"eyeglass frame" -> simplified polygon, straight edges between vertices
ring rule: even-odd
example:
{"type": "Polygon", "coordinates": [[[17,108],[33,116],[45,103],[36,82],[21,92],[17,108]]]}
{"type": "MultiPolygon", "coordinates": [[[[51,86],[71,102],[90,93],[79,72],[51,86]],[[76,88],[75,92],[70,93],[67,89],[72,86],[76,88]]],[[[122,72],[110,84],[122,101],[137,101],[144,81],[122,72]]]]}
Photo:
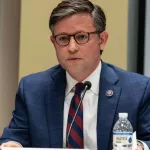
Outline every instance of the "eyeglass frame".
{"type": "Polygon", "coordinates": [[[80,31],[82,32],[78,32],[74,34],[63,34],[53,35],[53,37],[58,45],[61,46],[65,46],[69,45],[71,37],[73,37],[76,42],[76,43],[80,45],[85,44],[89,41],[91,33],[92,34],[99,34],[103,32],[96,31],[90,32],[86,32],[82,31],[84,32],[80,31]],[[84,43],[78,43],[75,37],[78,33],[79,34],[80,33],[86,33],[88,36],[88,40],[84,43]],[[59,37],[61,35],[66,35],[70,38],[69,39],[68,43],[64,45],[60,45],[56,39],[58,35],[59,37]]]}

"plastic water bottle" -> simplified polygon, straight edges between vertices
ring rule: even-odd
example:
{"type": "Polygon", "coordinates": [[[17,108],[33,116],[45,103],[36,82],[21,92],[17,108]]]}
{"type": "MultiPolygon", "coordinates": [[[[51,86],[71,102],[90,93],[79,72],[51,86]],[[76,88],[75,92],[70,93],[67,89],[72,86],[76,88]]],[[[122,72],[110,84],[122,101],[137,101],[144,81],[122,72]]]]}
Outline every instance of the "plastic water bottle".
{"type": "Polygon", "coordinates": [[[127,118],[128,118],[128,113],[119,113],[119,119],[114,126],[113,131],[113,150],[132,150],[132,140],[133,130],[132,126],[130,122],[127,118]]]}

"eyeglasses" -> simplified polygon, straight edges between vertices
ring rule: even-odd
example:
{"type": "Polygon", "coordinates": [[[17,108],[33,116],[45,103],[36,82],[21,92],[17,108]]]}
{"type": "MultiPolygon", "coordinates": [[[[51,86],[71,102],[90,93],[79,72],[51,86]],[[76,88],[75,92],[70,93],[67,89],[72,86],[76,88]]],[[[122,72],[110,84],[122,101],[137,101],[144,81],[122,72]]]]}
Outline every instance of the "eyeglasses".
{"type": "Polygon", "coordinates": [[[90,34],[99,34],[100,32],[95,31],[93,32],[79,32],[75,34],[62,34],[53,36],[55,39],[57,44],[61,46],[67,46],[70,42],[70,38],[73,36],[76,42],[76,43],[80,44],[84,44],[88,42],[89,40],[90,34]]]}

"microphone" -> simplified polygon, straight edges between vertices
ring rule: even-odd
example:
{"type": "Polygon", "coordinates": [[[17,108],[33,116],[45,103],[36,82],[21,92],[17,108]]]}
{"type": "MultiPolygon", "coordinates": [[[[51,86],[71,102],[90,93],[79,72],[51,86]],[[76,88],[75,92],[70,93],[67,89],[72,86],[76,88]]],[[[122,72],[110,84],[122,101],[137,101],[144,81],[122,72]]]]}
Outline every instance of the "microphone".
{"type": "Polygon", "coordinates": [[[86,87],[88,91],[90,89],[92,85],[90,81],[85,81],[84,83],[85,89],[86,87]]]}
{"type": "Polygon", "coordinates": [[[85,81],[84,84],[84,89],[80,98],[80,101],[75,113],[75,114],[70,125],[70,127],[68,131],[68,133],[66,137],[66,148],[68,145],[69,137],[72,127],[73,124],[75,120],[77,113],[84,98],[86,91],[90,89],[92,85],[90,81],[85,81]]]}

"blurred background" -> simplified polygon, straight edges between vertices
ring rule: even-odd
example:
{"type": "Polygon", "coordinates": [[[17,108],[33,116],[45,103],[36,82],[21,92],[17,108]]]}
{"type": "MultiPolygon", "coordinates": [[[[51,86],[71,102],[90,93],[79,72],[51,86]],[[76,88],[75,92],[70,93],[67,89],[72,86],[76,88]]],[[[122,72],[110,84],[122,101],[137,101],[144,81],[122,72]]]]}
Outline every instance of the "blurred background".
{"type": "MultiPolygon", "coordinates": [[[[50,14],[52,10],[61,0],[54,0],[56,1],[48,0],[0,0],[0,134],[3,129],[9,122],[12,116],[12,111],[14,108],[15,96],[20,78],[26,75],[37,72],[42,71],[51,67],[58,63],[56,57],[54,48],[50,41],[50,37],[51,33],[48,26],[49,18],[50,14]]],[[[117,0],[113,1],[107,0],[91,0],[92,2],[97,4],[101,6],[106,14],[107,22],[107,30],[109,34],[109,37],[107,45],[102,56],[103,61],[117,65],[117,66],[126,70],[131,71],[150,76],[150,68],[148,64],[150,63],[150,50],[148,50],[150,46],[150,1],[146,0],[117,0]]]]}

